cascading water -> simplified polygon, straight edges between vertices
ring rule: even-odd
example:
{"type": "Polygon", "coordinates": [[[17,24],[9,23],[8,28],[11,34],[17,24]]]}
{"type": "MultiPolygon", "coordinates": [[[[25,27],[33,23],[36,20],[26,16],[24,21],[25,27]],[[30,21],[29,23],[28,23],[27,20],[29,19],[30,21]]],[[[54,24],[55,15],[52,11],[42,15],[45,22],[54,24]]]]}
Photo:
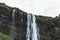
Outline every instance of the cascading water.
{"type": "Polygon", "coordinates": [[[12,20],[11,27],[10,34],[13,39],[15,39],[16,35],[16,31],[15,24],[15,20],[14,22],[16,10],[17,9],[13,9],[12,16],[12,20]]]}
{"type": "Polygon", "coordinates": [[[38,31],[37,33],[36,21],[35,23],[36,20],[35,15],[28,14],[27,19],[27,30],[26,39],[29,40],[38,40],[38,33],[37,35],[38,31]]]}
{"type": "Polygon", "coordinates": [[[27,30],[26,39],[29,40],[30,40],[30,28],[31,24],[30,23],[31,19],[31,15],[29,13],[27,16],[27,30]]]}
{"type": "MultiPolygon", "coordinates": [[[[38,37],[39,37],[39,33],[37,32],[38,30],[36,29],[38,29],[36,24],[36,20],[35,15],[29,14],[27,16],[27,29],[26,36],[26,40],[39,40],[38,37]]],[[[13,9],[12,16],[12,20],[11,27],[10,34],[13,39],[14,40],[15,40],[15,39],[17,36],[18,35],[16,31],[15,23],[15,19],[17,11],[16,9],[13,9]]],[[[21,26],[22,24],[22,19],[21,21],[21,26]]],[[[21,15],[21,17],[22,17],[22,16],[21,15]]]]}
{"type": "Polygon", "coordinates": [[[31,29],[32,27],[31,31],[32,29],[32,40],[38,40],[37,35],[37,29],[36,24],[35,20],[36,22],[35,15],[32,15],[33,21],[32,19],[32,24],[31,29]]]}

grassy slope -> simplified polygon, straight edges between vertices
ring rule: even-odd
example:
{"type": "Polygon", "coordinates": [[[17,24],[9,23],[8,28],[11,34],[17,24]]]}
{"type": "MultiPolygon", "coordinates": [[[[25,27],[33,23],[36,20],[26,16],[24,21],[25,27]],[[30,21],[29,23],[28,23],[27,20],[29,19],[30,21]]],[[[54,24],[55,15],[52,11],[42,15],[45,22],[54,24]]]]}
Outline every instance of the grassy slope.
{"type": "Polygon", "coordinates": [[[1,33],[0,34],[0,40],[12,40],[12,38],[1,33]]]}

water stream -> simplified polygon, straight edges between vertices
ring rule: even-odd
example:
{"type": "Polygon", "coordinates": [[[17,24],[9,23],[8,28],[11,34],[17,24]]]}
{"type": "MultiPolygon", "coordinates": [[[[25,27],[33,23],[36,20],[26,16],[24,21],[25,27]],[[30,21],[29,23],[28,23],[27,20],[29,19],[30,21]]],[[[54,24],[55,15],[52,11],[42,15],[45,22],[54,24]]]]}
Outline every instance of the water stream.
{"type": "Polygon", "coordinates": [[[12,14],[12,20],[11,27],[10,34],[13,39],[15,39],[16,35],[16,32],[15,21],[14,22],[15,18],[16,9],[13,9],[12,14]]]}
{"type": "Polygon", "coordinates": [[[28,14],[27,17],[27,31],[26,36],[26,40],[38,40],[38,34],[37,30],[36,19],[35,15],[32,14],[28,14]]]}

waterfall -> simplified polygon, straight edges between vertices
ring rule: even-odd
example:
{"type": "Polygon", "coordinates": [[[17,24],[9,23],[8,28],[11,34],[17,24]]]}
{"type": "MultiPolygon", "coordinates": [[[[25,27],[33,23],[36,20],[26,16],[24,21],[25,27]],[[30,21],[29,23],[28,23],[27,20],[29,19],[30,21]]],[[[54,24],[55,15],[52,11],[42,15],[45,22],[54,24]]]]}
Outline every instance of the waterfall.
{"type": "Polygon", "coordinates": [[[38,40],[38,35],[36,23],[35,21],[36,21],[35,15],[28,14],[27,17],[27,28],[26,39],[29,40],[38,40]]]}
{"type": "Polygon", "coordinates": [[[16,35],[16,32],[15,21],[14,22],[15,18],[16,9],[13,9],[12,14],[12,20],[11,27],[10,34],[13,39],[15,39],[16,35]]]}
{"type": "MultiPolygon", "coordinates": [[[[36,22],[36,18],[35,15],[32,14],[28,14],[27,17],[27,27],[26,36],[26,40],[40,40],[38,39],[39,37],[39,33],[37,29],[38,29],[36,22]]],[[[17,10],[15,9],[13,9],[12,14],[12,21],[11,25],[10,34],[13,39],[14,40],[15,38],[19,39],[16,37],[18,37],[17,30],[15,26],[17,18],[16,20],[17,15],[16,17],[17,10]]],[[[20,19],[21,21],[21,25],[23,25],[22,22],[24,20],[20,19]]],[[[22,15],[21,17],[23,18],[22,15]]],[[[23,34],[22,33],[22,35],[23,35],[23,34]]],[[[20,36],[20,35],[19,34],[19,36],[20,36]]]]}
{"type": "Polygon", "coordinates": [[[31,24],[30,23],[31,19],[31,15],[29,13],[27,16],[27,30],[26,39],[29,40],[30,40],[30,28],[31,24]]]}
{"type": "Polygon", "coordinates": [[[35,15],[32,15],[33,21],[32,19],[32,24],[31,29],[32,27],[31,31],[32,29],[32,40],[38,40],[37,35],[37,29],[36,24],[35,20],[36,22],[35,15]]]}

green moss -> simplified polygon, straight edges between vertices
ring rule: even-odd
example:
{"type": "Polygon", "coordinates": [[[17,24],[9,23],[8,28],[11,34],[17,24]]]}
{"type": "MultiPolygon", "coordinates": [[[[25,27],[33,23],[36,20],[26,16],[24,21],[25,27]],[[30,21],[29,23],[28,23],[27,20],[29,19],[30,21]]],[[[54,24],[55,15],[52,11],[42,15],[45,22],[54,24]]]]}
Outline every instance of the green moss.
{"type": "Polygon", "coordinates": [[[5,33],[3,34],[9,35],[10,31],[10,30],[9,26],[0,24],[0,32],[5,33]]]}
{"type": "Polygon", "coordinates": [[[6,5],[4,3],[0,3],[0,8],[3,8],[4,10],[4,12],[3,13],[7,15],[10,15],[11,11],[13,8],[6,5]]]}
{"type": "Polygon", "coordinates": [[[0,34],[0,40],[12,40],[12,38],[1,33],[0,34]]]}

